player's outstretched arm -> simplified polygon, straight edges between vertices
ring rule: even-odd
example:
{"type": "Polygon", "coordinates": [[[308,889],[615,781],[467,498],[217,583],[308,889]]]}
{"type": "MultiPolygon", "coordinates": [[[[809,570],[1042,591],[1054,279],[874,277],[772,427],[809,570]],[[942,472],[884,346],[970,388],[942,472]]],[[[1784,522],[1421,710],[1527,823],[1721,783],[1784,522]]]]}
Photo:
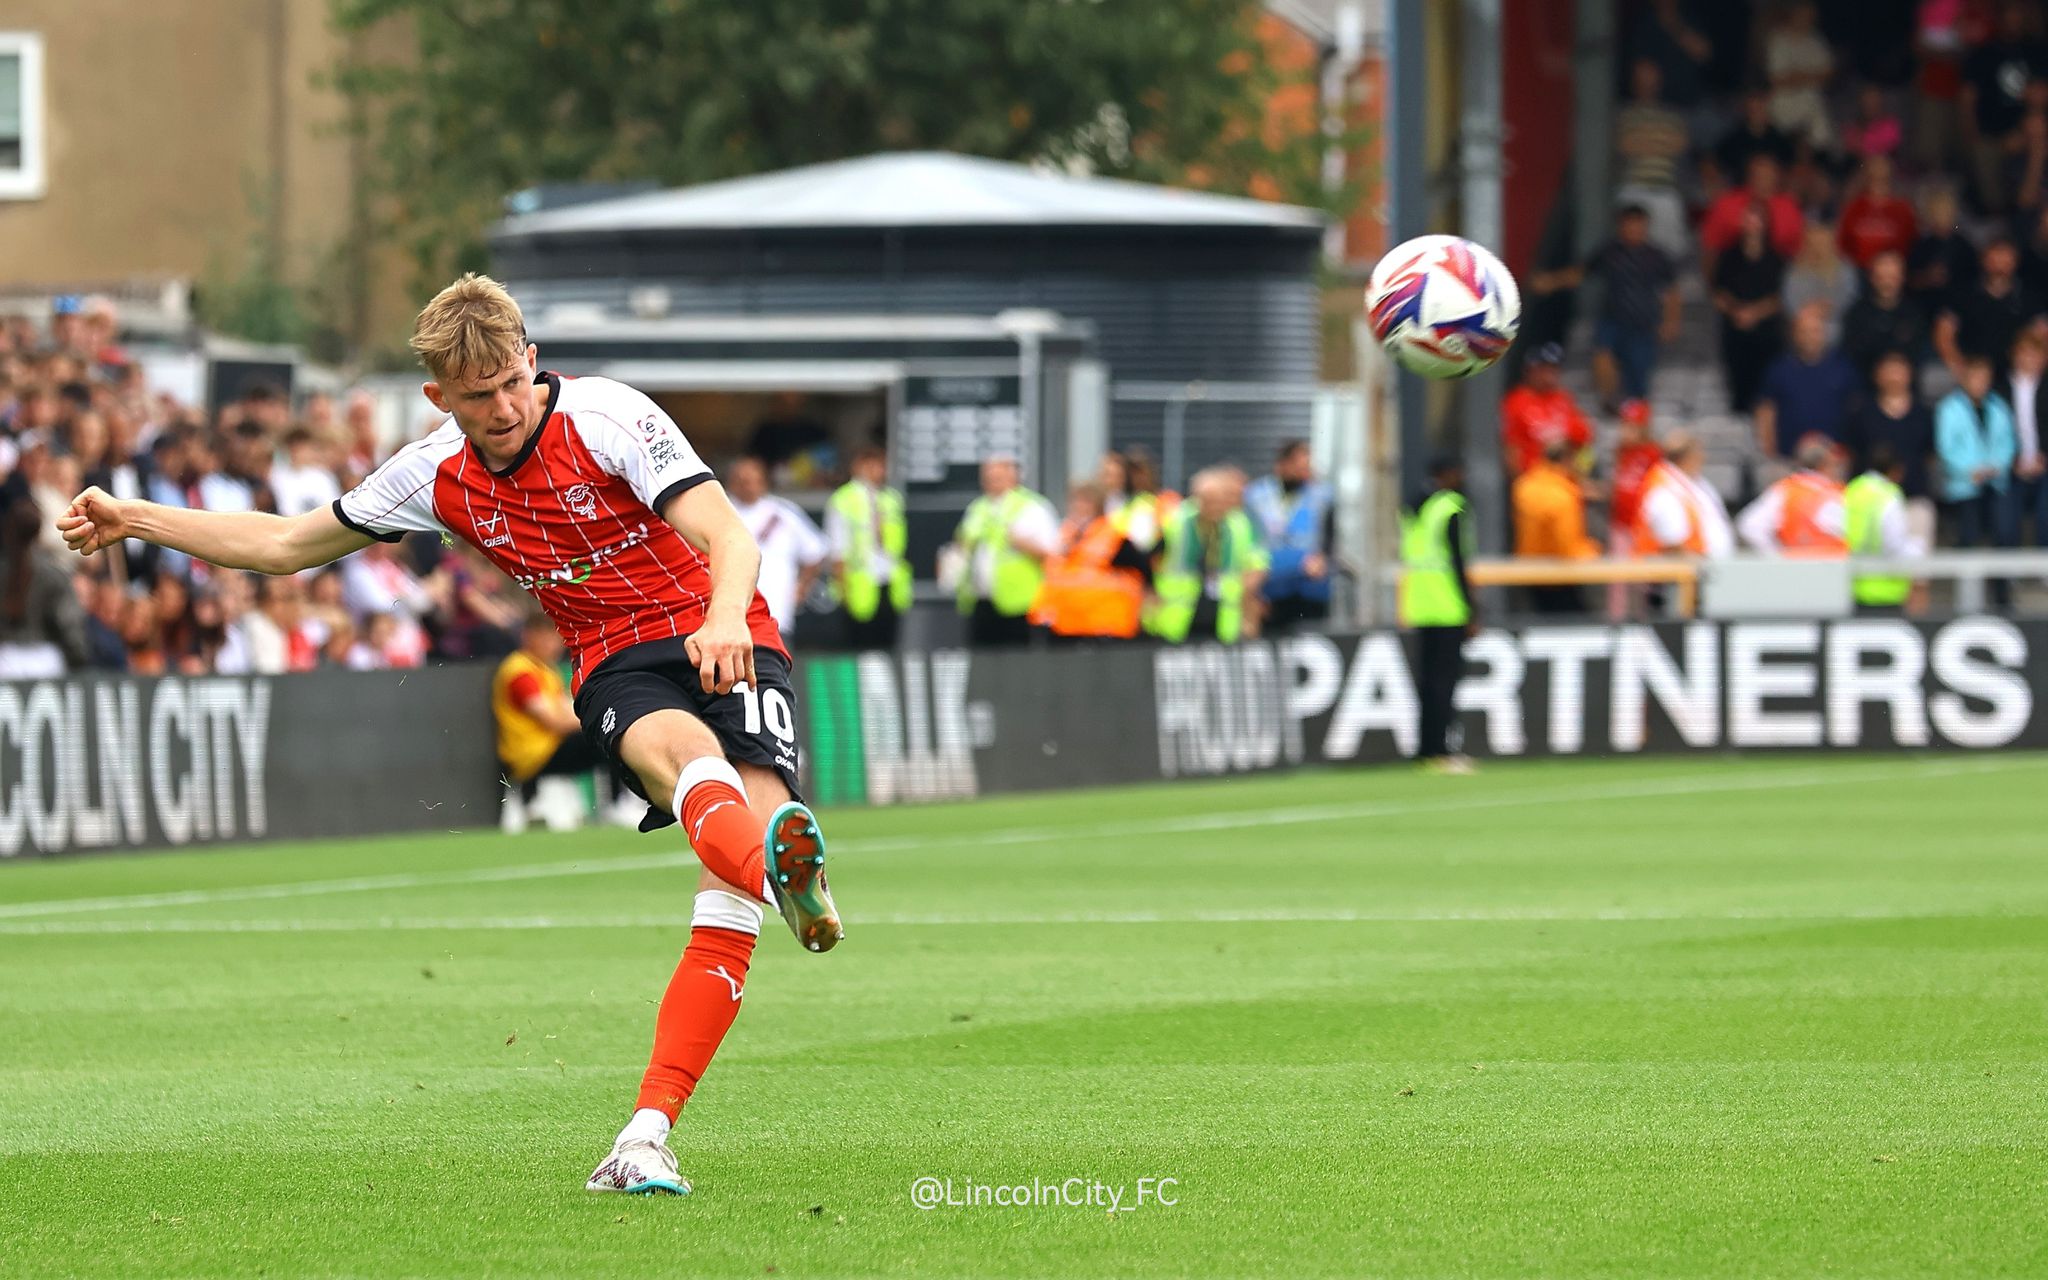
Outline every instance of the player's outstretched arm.
{"type": "Polygon", "coordinates": [[[272,574],[288,574],[330,562],[371,544],[372,538],[344,526],[327,506],[292,518],[257,512],[217,512],[171,507],[139,499],[118,499],[95,486],[80,493],[56,524],[70,549],[87,557],[130,537],[182,552],[211,564],[272,574]]]}
{"type": "Polygon", "coordinates": [[[705,690],[723,694],[738,680],[755,681],[753,646],[746,616],[756,588],[760,563],[759,548],[716,480],[694,485],[670,501],[661,514],[686,540],[707,557],[712,584],[704,626],[686,641],[686,651],[698,666],[705,690]]]}

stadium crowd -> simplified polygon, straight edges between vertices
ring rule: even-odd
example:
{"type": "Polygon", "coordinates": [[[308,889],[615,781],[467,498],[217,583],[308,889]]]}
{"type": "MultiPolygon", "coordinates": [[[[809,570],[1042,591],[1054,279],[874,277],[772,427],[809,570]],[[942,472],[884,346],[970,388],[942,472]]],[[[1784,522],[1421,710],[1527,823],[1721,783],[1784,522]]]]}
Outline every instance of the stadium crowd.
{"type": "Polygon", "coordinates": [[[1518,386],[1503,399],[1503,443],[1521,555],[1577,557],[1681,548],[1646,526],[1645,485],[1665,458],[1698,478],[1703,449],[1687,422],[1651,423],[1652,374],[1682,333],[1684,294],[1707,300],[1729,406],[1754,432],[1739,460],[1740,481],[1700,500],[1753,499],[1782,523],[1693,515],[1693,552],[1764,551],[1847,550],[1894,555],[1929,546],[2048,546],[2048,457],[2043,454],[2043,369],[2048,366],[2048,33],[2041,4],[2028,0],[1892,0],[1893,24],[1866,4],[1794,2],[1752,5],[1657,0],[1636,10],[1622,47],[1626,83],[1615,119],[1616,207],[1612,236],[1588,260],[1530,273],[1535,325],[1518,386]],[[1581,404],[1561,378],[1568,298],[1591,275],[1603,284],[1589,355],[1594,405],[1581,404]],[[1842,498],[1865,476],[1896,483],[1903,516],[1859,539],[1842,498]],[[1785,502],[1787,477],[1823,500],[1826,548],[1803,542],[1806,504],[1785,502]]]}
{"type": "Polygon", "coordinates": [[[115,494],[213,510],[299,513],[330,502],[379,461],[373,402],[358,393],[341,402],[319,393],[294,404],[277,388],[259,385],[213,413],[147,389],[141,365],[117,344],[118,314],[108,299],[57,298],[46,325],[18,317],[0,325],[0,677],[58,674],[68,669],[142,674],[277,673],[332,667],[359,670],[418,666],[431,656],[457,658],[507,653],[517,642],[521,606],[509,582],[465,547],[446,548],[420,538],[400,550],[381,544],[330,569],[290,578],[269,578],[218,569],[132,540],[114,553],[83,560],[66,554],[53,522],[82,487],[96,484],[115,494]]]}
{"type": "MultiPolygon", "coordinates": [[[[1850,3],[1727,4],[1657,0],[1634,9],[1623,39],[1613,234],[1588,258],[1532,271],[1519,382],[1502,400],[1502,447],[1518,555],[1551,557],[1726,552],[1913,554],[1930,546],[2048,546],[2048,53],[2048,29],[2038,0],[1889,0],[1912,15],[1910,44],[1850,3]],[[1708,483],[1711,442],[1684,420],[1653,422],[1654,373],[1689,325],[1713,325],[1728,408],[1749,423],[1738,483],[1708,483]],[[1594,404],[1583,405],[1568,384],[1561,308],[1591,280],[1601,285],[1587,356],[1594,404]]],[[[130,542],[119,554],[66,562],[51,522],[83,484],[180,505],[295,514],[331,501],[379,461],[372,401],[256,389],[210,413],[150,390],[106,299],[59,298],[46,322],[0,322],[0,677],[85,668],[143,674],[372,669],[513,652],[526,608],[510,584],[467,547],[416,537],[299,578],[257,579],[130,542]]],[[[818,526],[743,460],[727,483],[767,554],[762,586],[787,630],[808,599],[834,601],[842,644],[892,645],[914,576],[936,571],[981,645],[1056,638],[1238,638],[1327,616],[1332,572],[1330,495],[1293,442],[1256,481],[1226,465],[1187,478],[1183,500],[1142,454],[1111,454],[1093,479],[1072,486],[1064,514],[1022,485],[1015,463],[994,458],[938,565],[908,564],[901,495],[886,488],[884,454],[858,455],[818,526]]],[[[1529,603],[1545,611],[1583,608],[1576,590],[1535,591],[1529,603]]]]}

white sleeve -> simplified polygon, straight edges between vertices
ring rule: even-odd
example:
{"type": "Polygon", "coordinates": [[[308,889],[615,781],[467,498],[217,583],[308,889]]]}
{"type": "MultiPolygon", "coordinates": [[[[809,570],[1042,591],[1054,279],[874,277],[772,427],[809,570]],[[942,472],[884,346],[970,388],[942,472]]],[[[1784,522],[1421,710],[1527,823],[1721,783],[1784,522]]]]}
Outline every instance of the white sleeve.
{"type": "Polygon", "coordinates": [[[1887,506],[1880,517],[1880,544],[1887,556],[1918,557],[1928,554],[1926,546],[1912,535],[1904,501],[1896,501],[1887,506]]]}
{"type": "Polygon", "coordinates": [[[1839,496],[1823,504],[1815,517],[1815,524],[1823,532],[1839,538],[1846,538],[1846,507],[1844,502],[1839,496]]]}
{"type": "Polygon", "coordinates": [[[1648,495],[1642,506],[1641,515],[1651,531],[1660,548],[1682,547],[1690,531],[1684,502],[1666,485],[1658,488],[1648,495]]]}
{"type": "Polygon", "coordinates": [[[1009,531],[1013,537],[1033,548],[1043,555],[1053,555],[1059,552],[1059,523],[1049,502],[1041,500],[1027,504],[1012,524],[1009,531]]]}
{"type": "Polygon", "coordinates": [[[789,521],[798,563],[805,566],[815,565],[829,558],[833,552],[832,545],[805,511],[794,503],[783,500],[782,504],[789,521]]]}
{"type": "Polygon", "coordinates": [[[1769,488],[1738,515],[1735,521],[1736,531],[1743,542],[1760,552],[1772,555],[1779,550],[1776,534],[1780,522],[1783,497],[1781,490],[1775,486],[1769,488]]]}
{"type": "Polygon", "coordinates": [[[380,541],[397,542],[408,532],[440,532],[443,528],[433,509],[434,480],[448,442],[442,432],[456,430],[451,425],[401,449],[333,503],[331,508],[343,525],[380,541]]]}
{"type": "Polygon", "coordinates": [[[647,396],[623,384],[611,383],[600,403],[568,410],[577,433],[603,470],[627,480],[640,500],[659,516],[671,500],[698,484],[714,477],[672,419],[647,396]]]}
{"type": "Polygon", "coordinates": [[[1149,552],[1159,542],[1160,533],[1156,503],[1138,511],[1129,521],[1125,537],[1140,551],[1149,552]]]}
{"type": "Polygon", "coordinates": [[[343,561],[340,570],[344,605],[359,624],[373,615],[390,611],[394,603],[390,595],[368,571],[368,566],[363,557],[355,556],[343,561]]]}

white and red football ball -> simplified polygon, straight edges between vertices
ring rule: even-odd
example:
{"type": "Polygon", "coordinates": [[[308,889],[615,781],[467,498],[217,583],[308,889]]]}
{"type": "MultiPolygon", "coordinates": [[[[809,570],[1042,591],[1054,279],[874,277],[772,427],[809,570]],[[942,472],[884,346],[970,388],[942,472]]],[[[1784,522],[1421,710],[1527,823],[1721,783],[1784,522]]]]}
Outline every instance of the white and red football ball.
{"type": "Polygon", "coordinates": [[[1387,253],[1373,269],[1366,292],[1366,316],[1372,331],[1387,353],[1406,369],[1429,378],[1448,379],[1473,376],[1494,364],[1511,346],[1519,326],[1521,307],[1518,285],[1506,267],[1487,249],[1455,235],[1426,235],[1409,240],[1387,253]]]}

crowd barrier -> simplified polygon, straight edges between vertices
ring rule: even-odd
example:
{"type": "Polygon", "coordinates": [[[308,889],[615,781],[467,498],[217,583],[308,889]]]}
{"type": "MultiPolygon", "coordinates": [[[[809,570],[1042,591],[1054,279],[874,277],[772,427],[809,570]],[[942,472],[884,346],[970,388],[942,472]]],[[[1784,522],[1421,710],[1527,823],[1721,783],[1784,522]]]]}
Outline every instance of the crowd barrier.
{"type": "MultiPolygon", "coordinates": [[[[800,660],[797,675],[808,797],[820,805],[895,804],[1044,789],[1230,775],[1308,765],[1396,761],[1413,750],[1417,705],[1408,652],[1397,633],[1306,635],[1240,645],[838,655],[800,660]]],[[[418,671],[239,678],[86,679],[0,684],[0,857],[253,839],[299,839],[486,826],[495,821],[498,787],[482,666],[418,671]]],[[[1457,698],[1465,750],[1492,757],[1772,750],[1986,750],[2048,747],[2037,691],[2048,689],[2048,623],[1969,615],[1944,621],[1890,619],[1539,626],[1484,631],[1466,645],[1470,669],[1457,698]]]]}

